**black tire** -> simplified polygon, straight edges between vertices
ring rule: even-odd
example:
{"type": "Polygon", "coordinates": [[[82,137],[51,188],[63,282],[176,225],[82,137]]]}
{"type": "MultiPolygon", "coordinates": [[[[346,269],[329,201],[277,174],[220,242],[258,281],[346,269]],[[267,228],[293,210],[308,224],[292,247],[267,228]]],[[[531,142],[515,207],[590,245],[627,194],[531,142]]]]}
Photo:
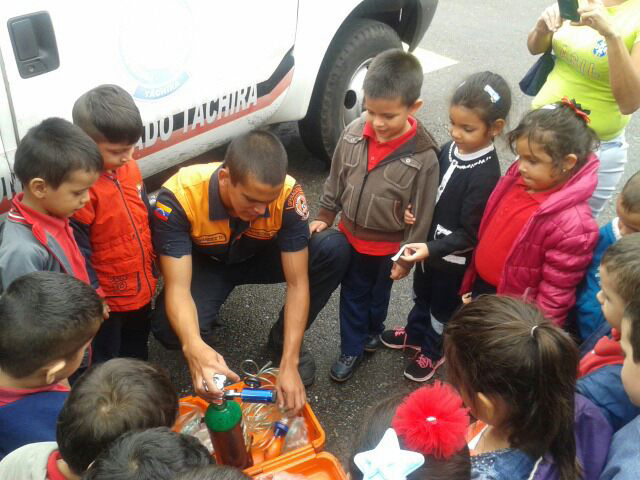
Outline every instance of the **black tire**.
{"type": "Polygon", "coordinates": [[[401,41],[397,33],[389,26],[381,22],[367,19],[355,19],[345,22],[334,38],[321,65],[306,117],[299,122],[299,129],[303,142],[310,152],[329,164],[335,147],[345,125],[345,104],[354,102],[353,92],[348,92],[348,87],[355,73],[360,70],[364,63],[369,61],[379,53],[391,48],[401,48],[401,41]]]}

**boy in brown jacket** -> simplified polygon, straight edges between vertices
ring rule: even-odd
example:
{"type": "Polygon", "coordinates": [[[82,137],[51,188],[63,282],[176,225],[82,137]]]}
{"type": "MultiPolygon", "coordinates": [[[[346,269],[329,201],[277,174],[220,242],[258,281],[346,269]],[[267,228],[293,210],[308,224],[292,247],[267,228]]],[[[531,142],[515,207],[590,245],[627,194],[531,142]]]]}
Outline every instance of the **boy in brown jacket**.
{"type": "Polygon", "coordinates": [[[374,352],[380,344],[379,335],[383,330],[393,282],[409,274],[410,265],[391,259],[403,243],[425,242],[431,224],[439,178],[436,144],[431,134],[413,117],[423,103],[420,98],[423,76],[422,68],[415,56],[398,49],[382,52],[371,63],[364,82],[366,116],[357,119],[347,126],[335,150],[330,173],[325,183],[318,216],[310,225],[311,233],[320,232],[332,225],[338,212],[343,212],[338,227],[350,242],[352,253],[350,266],[342,282],[340,302],[341,356],[331,369],[331,378],[339,382],[348,380],[362,359],[364,351],[374,352]],[[416,219],[414,225],[405,225],[402,214],[410,203],[416,219]]]}

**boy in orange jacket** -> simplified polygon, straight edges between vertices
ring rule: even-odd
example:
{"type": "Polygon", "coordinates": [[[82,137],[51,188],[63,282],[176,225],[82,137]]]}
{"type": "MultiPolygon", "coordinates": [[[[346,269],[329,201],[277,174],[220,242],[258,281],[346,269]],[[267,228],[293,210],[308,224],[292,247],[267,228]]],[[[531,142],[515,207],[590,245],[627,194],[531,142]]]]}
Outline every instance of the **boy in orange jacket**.
{"type": "Polygon", "coordinates": [[[102,85],[85,93],[75,102],[72,113],[74,123],[80,127],[96,142],[104,160],[104,168],[98,180],[90,189],[90,201],[71,218],[77,243],[85,257],[90,279],[95,288],[101,287],[111,313],[100,329],[94,341],[94,362],[102,362],[115,357],[148,358],[148,336],[150,328],[151,303],[157,283],[157,276],[149,222],[149,207],[140,171],[133,157],[134,146],[142,135],[143,127],[139,111],[130,95],[121,87],[114,85],[102,85]]]}

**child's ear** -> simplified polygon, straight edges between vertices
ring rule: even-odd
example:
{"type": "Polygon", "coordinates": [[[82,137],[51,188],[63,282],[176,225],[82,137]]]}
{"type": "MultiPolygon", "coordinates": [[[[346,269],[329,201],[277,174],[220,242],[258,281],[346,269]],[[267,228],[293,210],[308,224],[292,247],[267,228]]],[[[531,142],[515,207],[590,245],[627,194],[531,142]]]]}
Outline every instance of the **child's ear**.
{"type": "Polygon", "coordinates": [[[498,119],[493,122],[493,123],[490,128],[490,134],[492,138],[494,138],[498,136],[503,130],[506,125],[506,121],[503,119],[498,119]]]}
{"type": "Polygon", "coordinates": [[[422,99],[421,100],[420,98],[416,100],[413,105],[409,107],[409,111],[410,115],[414,116],[417,111],[422,107],[424,103],[422,99]]]}
{"type": "Polygon", "coordinates": [[[562,171],[564,172],[568,172],[572,171],[575,167],[577,163],[578,160],[576,155],[572,153],[565,156],[562,163],[562,171]]]}
{"type": "Polygon", "coordinates": [[[475,400],[475,407],[479,418],[482,418],[487,424],[492,425],[496,424],[497,416],[497,407],[496,402],[482,392],[477,392],[475,400]]]}
{"type": "Polygon", "coordinates": [[[48,188],[47,183],[41,178],[38,177],[31,179],[28,183],[26,187],[30,192],[33,195],[37,198],[40,199],[44,197],[48,188]]]}
{"type": "Polygon", "coordinates": [[[65,359],[60,359],[52,362],[44,367],[45,381],[47,385],[51,385],[57,381],[59,373],[66,367],[67,363],[65,359]]]}

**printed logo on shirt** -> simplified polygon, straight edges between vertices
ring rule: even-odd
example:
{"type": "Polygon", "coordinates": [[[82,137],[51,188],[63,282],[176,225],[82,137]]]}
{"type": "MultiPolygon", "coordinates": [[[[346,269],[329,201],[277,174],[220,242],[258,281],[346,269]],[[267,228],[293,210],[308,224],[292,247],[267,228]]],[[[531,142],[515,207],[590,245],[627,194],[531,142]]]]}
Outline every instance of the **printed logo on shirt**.
{"type": "Polygon", "coordinates": [[[165,205],[160,202],[156,202],[156,207],[154,213],[157,218],[163,221],[168,221],[170,215],[173,209],[165,205]]]}
{"type": "Polygon", "coordinates": [[[605,40],[603,39],[599,39],[596,44],[596,46],[593,50],[593,54],[598,57],[605,57],[607,54],[607,44],[605,40]]]}
{"type": "Polygon", "coordinates": [[[308,205],[302,188],[297,184],[292,191],[289,197],[287,204],[287,208],[294,208],[296,212],[301,218],[303,220],[308,220],[309,214],[308,205]]]}

